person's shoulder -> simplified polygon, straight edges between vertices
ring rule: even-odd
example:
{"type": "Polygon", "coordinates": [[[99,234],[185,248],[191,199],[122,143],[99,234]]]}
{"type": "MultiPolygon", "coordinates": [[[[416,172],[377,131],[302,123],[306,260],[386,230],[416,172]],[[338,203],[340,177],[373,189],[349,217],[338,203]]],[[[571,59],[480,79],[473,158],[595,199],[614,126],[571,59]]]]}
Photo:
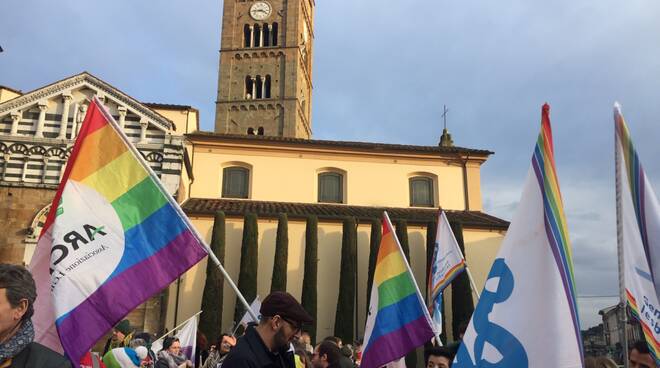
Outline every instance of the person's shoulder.
{"type": "Polygon", "coordinates": [[[71,363],[62,355],[54,351],[47,347],[36,342],[31,342],[19,355],[25,354],[26,367],[60,368],[61,367],[71,367],[71,363]]]}
{"type": "Polygon", "coordinates": [[[257,368],[258,366],[253,354],[245,347],[239,348],[238,343],[235,348],[231,350],[227,356],[223,361],[222,368],[243,368],[247,367],[252,368],[257,368]]]}

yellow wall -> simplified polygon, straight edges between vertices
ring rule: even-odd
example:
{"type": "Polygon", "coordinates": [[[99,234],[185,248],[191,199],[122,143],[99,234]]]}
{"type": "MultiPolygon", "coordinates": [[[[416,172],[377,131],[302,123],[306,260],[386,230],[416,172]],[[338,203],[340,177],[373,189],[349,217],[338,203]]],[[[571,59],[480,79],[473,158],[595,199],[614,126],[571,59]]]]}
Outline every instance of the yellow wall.
{"type": "MultiPolygon", "coordinates": [[[[194,198],[217,198],[221,197],[222,171],[223,167],[244,164],[251,169],[250,200],[313,203],[317,202],[318,189],[317,176],[320,171],[333,168],[346,172],[346,188],[345,193],[346,203],[352,205],[403,207],[409,207],[409,177],[421,173],[435,178],[436,184],[435,204],[447,209],[461,210],[465,209],[463,169],[461,165],[447,163],[435,157],[420,157],[388,155],[375,155],[351,152],[350,153],[294,150],[290,149],[284,150],[253,147],[212,147],[195,145],[192,160],[195,176],[189,195],[194,198]]],[[[474,182],[470,183],[475,201],[471,206],[471,210],[481,210],[479,175],[472,175],[474,182]]]]}
{"type": "Polygon", "coordinates": [[[0,88],[0,103],[10,100],[17,97],[21,96],[22,94],[16,91],[1,87],[0,88]]]}
{"type": "Polygon", "coordinates": [[[154,111],[174,122],[176,129],[174,134],[181,135],[193,132],[199,130],[199,113],[197,109],[191,108],[184,108],[180,109],[170,108],[161,108],[149,107],[154,111]]]}
{"type": "MultiPolygon", "coordinates": [[[[333,335],[339,287],[342,229],[342,224],[338,222],[320,222],[318,234],[318,283],[317,338],[333,335]]],[[[481,289],[503,236],[500,232],[466,229],[464,233],[465,244],[468,262],[479,289],[481,289]]],[[[305,225],[303,221],[289,220],[289,254],[287,280],[287,290],[300,301],[304,269],[305,225]]],[[[277,219],[259,219],[259,234],[258,295],[262,298],[269,294],[273,267],[277,219]]],[[[180,287],[178,323],[199,311],[205,279],[206,262],[205,259],[183,276],[180,287]]],[[[357,317],[358,337],[362,337],[364,331],[366,308],[366,297],[370,228],[370,224],[359,224],[358,229],[358,280],[357,317]]],[[[425,285],[426,249],[426,230],[424,226],[409,225],[408,232],[411,257],[411,266],[421,292],[426,295],[425,285]]],[[[243,218],[228,218],[226,225],[226,245],[225,268],[234,281],[238,282],[243,218]]],[[[225,281],[224,292],[223,331],[228,331],[232,325],[236,296],[225,281]]],[[[207,217],[192,217],[191,221],[207,242],[210,242],[213,218],[207,217]]],[[[176,282],[170,287],[166,328],[174,327],[174,312],[176,289],[176,282]]]]}

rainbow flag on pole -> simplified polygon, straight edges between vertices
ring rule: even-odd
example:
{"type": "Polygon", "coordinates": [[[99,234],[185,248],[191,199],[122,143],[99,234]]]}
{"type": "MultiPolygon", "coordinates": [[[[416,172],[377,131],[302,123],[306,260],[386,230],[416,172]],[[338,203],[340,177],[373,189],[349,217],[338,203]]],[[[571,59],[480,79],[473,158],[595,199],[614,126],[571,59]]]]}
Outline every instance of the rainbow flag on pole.
{"type": "Polygon", "coordinates": [[[620,247],[623,255],[622,274],[623,272],[624,297],[641,326],[650,351],[656,360],[656,364],[660,367],[660,320],[659,316],[660,305],[658,295],[660,288],[660,204],[646,175],[632,142],[631,136],[618,104],[615,104],[614,114],[616,145],[616,175],[618,232],[620,247]]]}
{"type": "Polygon", "coordinates": [[[491,367],[542,368],[583,368],[583,351],[578,318],[571,247],[554,160],[554,152],[549,115],[549,104],[542,107],[541,131],[538,137],[520,202],[490,272],[452,367],[457,368],[491,367]]]}
{"type": "Polygon", "coordinates": [[[389,219],[388,215],[384,212],[382,237],[376,261],[370,306],[365,330],[364,347],[361,364],[361,368],[378,368],[399,359],[412,350],[431,340],[435,335],[431,319],[425,304],[389,219]]]}
{"type": "Polygon", "coordinates": [[[52,205],[30,266],[36,282],[38,295],[35,311],[36,340],[58,351],[63,351],[74,364],[110,329],[129,312],[151,296],[163,289],[207,254],[206,247],[178,205],[162,186],[156,175],[147,165],[99,100],[95,98],[91,103],[52,205]]]}

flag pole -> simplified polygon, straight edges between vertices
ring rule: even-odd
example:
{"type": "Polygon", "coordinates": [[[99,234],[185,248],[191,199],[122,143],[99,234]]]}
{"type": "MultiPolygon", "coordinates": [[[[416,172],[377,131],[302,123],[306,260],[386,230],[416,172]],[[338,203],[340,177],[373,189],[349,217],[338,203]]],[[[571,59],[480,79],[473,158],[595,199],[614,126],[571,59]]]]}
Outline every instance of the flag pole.
{"type": "Polygon", "coordinates": [[[623,341],[623,347],[624,367],[628,367],[628,337],[626,332],[627,322],[627,305],[625,295],[624,264],[623,239],[622,218],[621,190],[620,165],[621,164],[619,154],[620,150],[619,145],[619,138],[617,134],[617,126],[621,117],[620,106],[616,102],[614,108],[615,122],[614,137],[615,151],[615,186],[616,208],[617,243],[619,282],[620,303],[619,301],[620,312],[618,317],[623,326],[622,330],[619,331],[620,341],[623,341]]]}
{"type": "Polygon", "coordinates": [[[201,309],[200,311],[196,313],[192,316],[184,321],[180,324],[175,327],[163,335],[156,339],[157,340],[159,340],[171,334],[179,328],[184,325],[191,319],[197,316],[202,313],[201,309]]]}
{"type": "Polygon", "coordinates": [[[163,195],[172,203],[177,203],[176,206],[172,206],[180,217],[186,224],[192,233],[202,245],[209,257],[219,269],[225,279],[237,295],[240,301],[248,311],[255,322],[258,322],[258,318],[255,313],[251,310],[249,305],[238,288],[208,245],[203,239],[188,217],[183,211],[175,200],[162,184],[160,180],[153,170],[144,160],[141,153],[137,149],[131,142],[102,102],[95,96],[93,99],[100,108],[100,111],[132,152],[141,165],[154,180],[154,182],[160,189],[163,195]]]}
{"type": "Polygon", "coordinates": [[[473,293],[475,294],[477,302],[479,301],[480,297],[480,295],[476,287],[476,285],[472,276],[470,270],[467,265],[467,263],[466,262],[466,267],[465,269],[469,279],[473,293]]]}

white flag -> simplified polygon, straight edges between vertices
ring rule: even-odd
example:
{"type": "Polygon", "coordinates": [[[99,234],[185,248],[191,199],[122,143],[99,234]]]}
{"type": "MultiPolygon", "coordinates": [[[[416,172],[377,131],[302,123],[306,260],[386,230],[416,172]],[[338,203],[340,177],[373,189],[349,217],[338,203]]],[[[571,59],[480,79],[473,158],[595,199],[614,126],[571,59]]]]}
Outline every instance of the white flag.
{"type": "MultiPolygon", "coordinates": [[[[181,348],[181,353],[185,355],[194,363],[194,355],[196,347],[196,341],[199,313],[188,319],[175,335],[179,340],[181,348]]],[[[151,350],[157,354],[163,347],[163,341],[167,335],[158,339],[152,343],[151,350]]]]}
{"type": "MultiPolygon", "coordinates": [[[[253,301],[250,306],[250,308],[254,313],[256,315],[260,318],[260,314],[261,302],[259,298],[259,296],[257,296],[253,301]]],[[[242,318],[239,323],[239,325],[242,325],[246,327],[248,323],[253,322],[257,322],[259,321],[254,321],[252,317],[248,311],[246,311],[246,312],[242,318]]]]}
{"type": "Polygon", "coordinates": [[[440,211],[439,215],[435,246],[431,266],[428,289],[431,315],[437,331],[441,331],[442,325],[442,292],[465,268],[464,258],[454,235],[444,211],[440,211]]]}
{"type": "Polygon", "coordinates": [[[620,200],[620,226],[624,263],[623,268],[626,299],[634,315],[640,322],[650,351],[656,360],[656,364],[660,366],[660,318],[658,294],[660,283],[660,206],[649,181],[645,174],[634,147],[624,119],[617,104],[614,111],[616,138],[616,150],[617,196],[620,200]]]}
{"type": "Polygon", "coordinates": [[[517,210],[489,274],[486,283],[452,367],[456,368],[477,367],[554,368],[583,368],[582,348],[574,288],[571,251],[554,164],[551,129],[549,119],[549,107],[546,103],[543,107],[541,131],[532,158],[532,163],[517,210]]]}

